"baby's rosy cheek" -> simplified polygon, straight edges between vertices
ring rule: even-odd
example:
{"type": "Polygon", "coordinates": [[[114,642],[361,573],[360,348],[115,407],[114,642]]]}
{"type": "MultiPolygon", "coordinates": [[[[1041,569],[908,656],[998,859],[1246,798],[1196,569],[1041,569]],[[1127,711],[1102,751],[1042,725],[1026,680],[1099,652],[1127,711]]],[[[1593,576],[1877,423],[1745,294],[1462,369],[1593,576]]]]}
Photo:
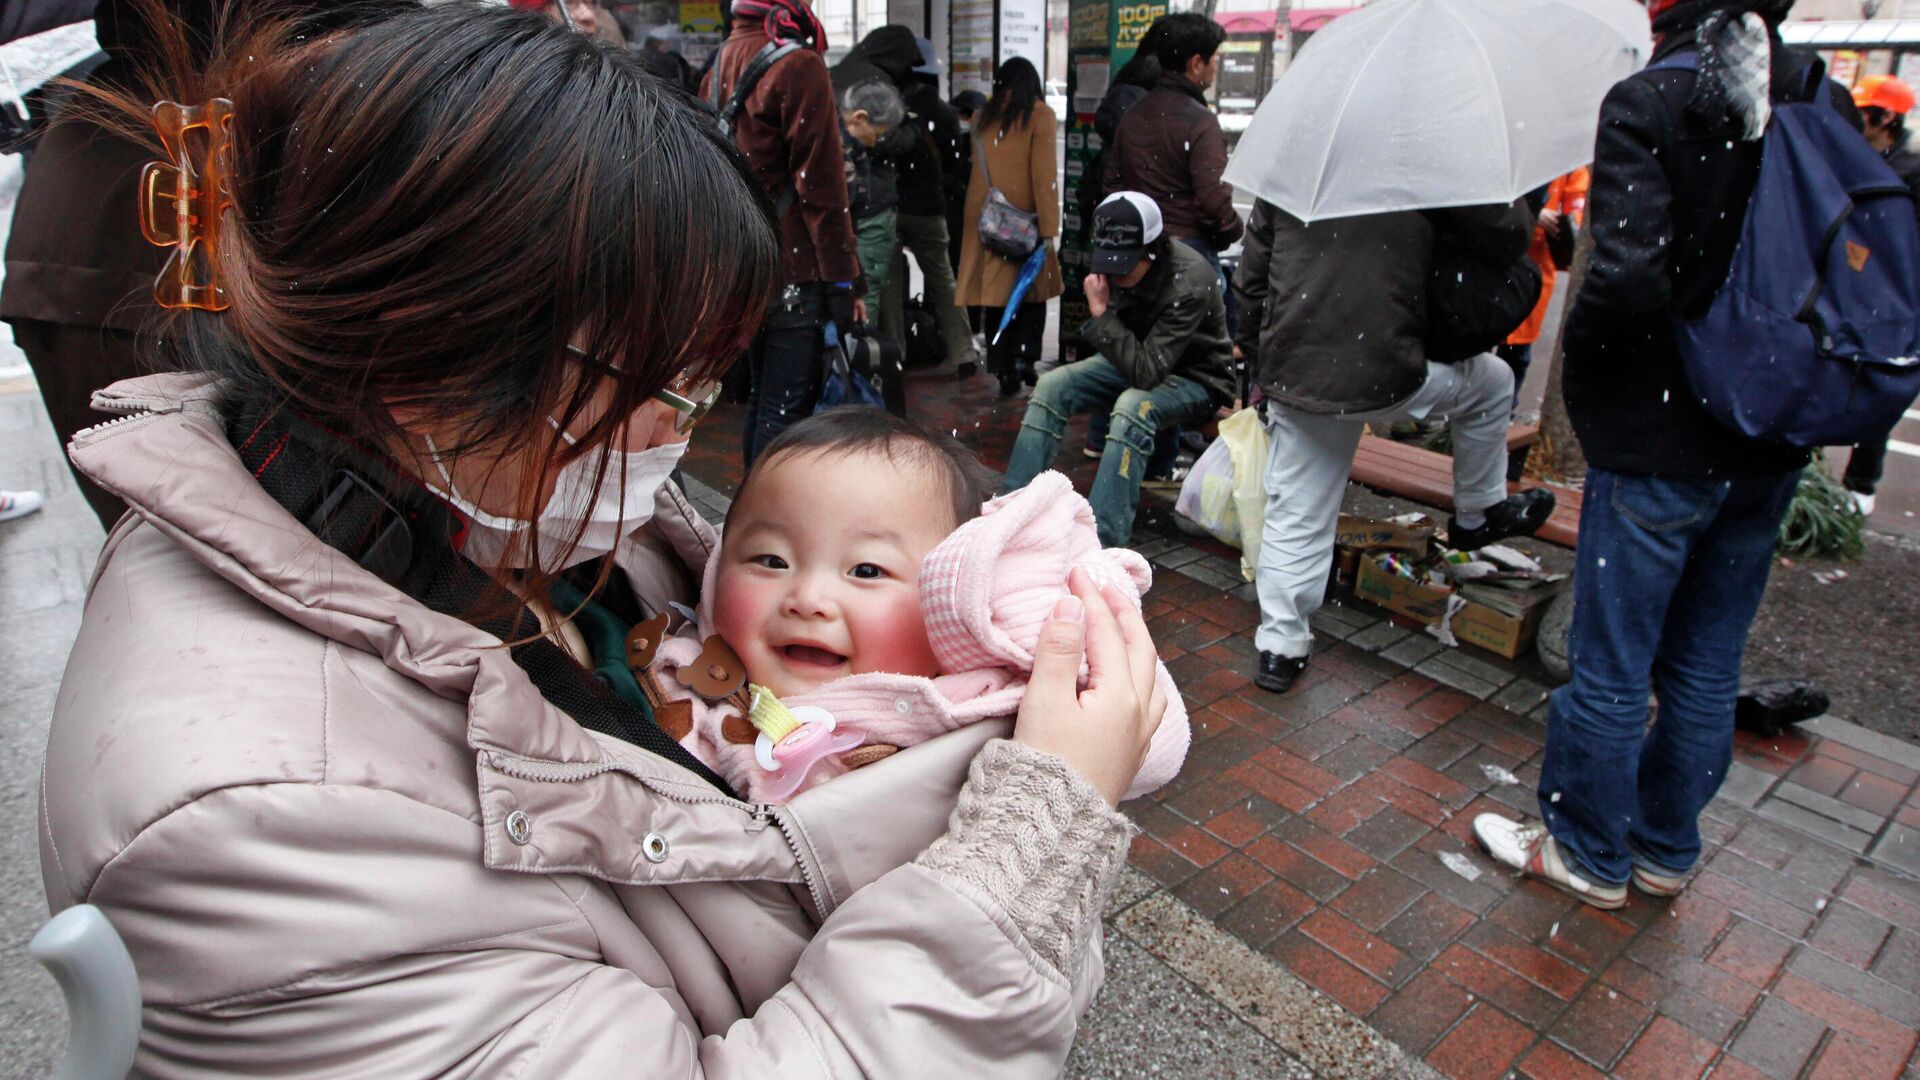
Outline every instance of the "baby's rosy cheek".
{"type": "Polygon", "coordinates": [[[741,635],[764,624],[765,590],[743,575],[722,571],[716,582],[713,609],[716,632],[731,642],[739,642],[746,639],[741,635]]]}
{"type": "Polygon", "coordinates": [[[882,671],[901,674],[930,675],[938,673],[917,597],[906,597],[862,614],[857,641],[860,651],[856,666],[860,671],[882,671]]]}

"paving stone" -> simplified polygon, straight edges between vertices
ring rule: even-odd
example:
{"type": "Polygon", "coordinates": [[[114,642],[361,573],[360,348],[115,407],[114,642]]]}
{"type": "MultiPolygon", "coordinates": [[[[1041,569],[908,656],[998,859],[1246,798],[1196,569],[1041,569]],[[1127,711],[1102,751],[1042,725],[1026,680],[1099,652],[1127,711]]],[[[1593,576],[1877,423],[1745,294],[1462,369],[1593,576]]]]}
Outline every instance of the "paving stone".
{"type": "Polygon", "coordinates": [[[1778,998],[1767,998],[1760,1006],[1730,1047],[1732,1054],[1774,1080],[1792,1080],[1812,1058],[1827,1028],[1822,1021],[1778,998]]]}
{"type": "Polygon", "coordinates": [[[1858,853],[1864,853],[1872,839],[1872,835],[1786,801],[1769,797],[1758,806],[1758,813],[1858,853]]]}
{"type": "Polygon", "coordinates": [[[1173,572],[1187,576],[1204,584],[1223,591],[1234,589],[1243,583],[1238,572],[1226,573],[1206,564],[1197,562],[1174,567],[1173,572]]]}
{"type": "Polygon", "coordinates": [[[1530,1025],[1520,1022],[1485,1004],[1477,1004],[1471,1013],[1427,1055],[1427,1061],[1448,1076],[1501,1077],[1534,1041],[1534,1033],[1530,1025]]]}
{"type": "Polygon", "coordinates": [[[1410,636],[1411,631],[1387,621],[1381,621],[1370,627],[1356,633],[1347,639],[1349,644],[1369,652],[1380,652],[1410,636]]]}
{"type": "Polygon", "coordinates": [[[1406,667],[1412,667],[1446,647],[1432,637],[1423,633],[1410,635],[1396,644],[1382,651],[1380,655],[1386,659],[1406,667]]]}
{"type": "Polygon", "coordinates": [[[1736,761],[1730,765],[1728,774],[1716,796],[1746,808],[1754,808],[1778,778],[1762,770],[1736,761]]]}
{"type": "Polygon", "coordinates": [[[1157,556],[1150,557],[1150,561],[1156,566],[1170,570],[1192,563],[1204,557],[1204,552],[1195,547],[1184,544],[1167,549],[1157,556]]]}
{"type": "Polygon", "coordinates": [[[1308,617],[1308,622],[1315,632],[1340,640],[1344,640],[1352,636],[1355,632],[1354,628],[1347,624],[1335,620],[1321,611],[1317,611],[1308,617]]]}
{"type": "Polygon", "coordinates": [[[1780,784],[1773,790],[1772,797],[1782,799],[1870,834],[1877,832],[1885,821],[1885,816],[1876,814],[1788,781],[1780,784]]]}
{"type": "Polygon", "coordinates": [[[1514,713],[1525,714],[1546,701],[1552,692],[1550,688],[1524,678],[1518,678],[1491,698],[1491,703],[1514,713]]]}
{"type": "Polygon", "coordinates": [[[1829,716],[1822,716],[1797,725],[1803,733],[1820,736],[1893,763],[1907,770],[1920,771],[1920,746],[1871,731],[1858,725],[1829,716]]]}
{"type": "Polygon", "coordinates": [[[1920,879],[1920,829],[1896,823],[1889,826],[1884,834],[1870,852],[1870,858],[1920,879]]]}
{"type": "Polygon", "coordinates": [[[1469,694],[1478,699],[1484,700],[1500,689],[1500,684],[1485,679],[1447,663],[1442,658],[1445,653],[1431,657],[1415,665],[1415,670],[1443,684],[1469,694]]]}
{"type": "Polygon", "coordinates": [[[1447,665],[1503,687],[1515,680],[1518,675],[1514,671],[1476,655],[1464,648],[1450,648],[1434,657],[1437,662],[1447,665]]]}

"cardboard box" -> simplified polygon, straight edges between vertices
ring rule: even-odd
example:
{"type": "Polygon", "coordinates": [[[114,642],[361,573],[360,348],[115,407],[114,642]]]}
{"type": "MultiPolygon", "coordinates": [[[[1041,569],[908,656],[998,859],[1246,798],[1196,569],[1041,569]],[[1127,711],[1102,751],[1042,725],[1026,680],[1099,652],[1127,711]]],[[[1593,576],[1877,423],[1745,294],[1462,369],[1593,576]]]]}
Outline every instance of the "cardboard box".
{"type": "MultiPolygon", "coordinates": [[[[1558,590],[1550,586],[1523,592],[1500,590],[1500,608],[1488,605],[1485,587],[1465,586],[1459,591],[1464,604],[1453,616],[1449,627],[1458,639],[1512,660],[1531,648],[1547,604],[1558,590]]],[[[1445,616],[1455,588],[1408,580],[1384,569],[1376,555],[1362,555],[1354,590],[1356,596],[1425,625],[1438,624],[1445,616]]]]}
{"type": "Polygon", "coordinates": [[[1409,552],[1417,557],[1425,557],[1438,527],[1422,515],[1418,522],[1400,522],[1374,519],[1343,513],[1338,518],[1335,547],[1359,551],[1392,550],[1409,552]]]}

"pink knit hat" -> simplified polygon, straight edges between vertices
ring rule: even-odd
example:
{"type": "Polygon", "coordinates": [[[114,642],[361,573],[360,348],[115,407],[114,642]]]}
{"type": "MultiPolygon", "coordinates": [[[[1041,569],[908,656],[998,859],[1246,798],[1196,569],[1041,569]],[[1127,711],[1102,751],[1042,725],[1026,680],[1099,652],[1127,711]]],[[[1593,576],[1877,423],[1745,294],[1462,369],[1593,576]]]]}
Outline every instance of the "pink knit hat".
{"type": "Polygon", "coordinates": [[[1113,584],[1137,600],[1150,587],[1152,575],[1147,560],[1129,549],[1101,549],[1090,506],[1064,475],[1049,470],[1021,490],[989,501],[979,517],[963,525],[925,557],[920,576],[922,611],[929,639],[942,671],[953,672],[1000,666],[1030,673],[1040,631],[1065,589],[1068,572],[1078,565],[1100,584],[1113,584]]]}

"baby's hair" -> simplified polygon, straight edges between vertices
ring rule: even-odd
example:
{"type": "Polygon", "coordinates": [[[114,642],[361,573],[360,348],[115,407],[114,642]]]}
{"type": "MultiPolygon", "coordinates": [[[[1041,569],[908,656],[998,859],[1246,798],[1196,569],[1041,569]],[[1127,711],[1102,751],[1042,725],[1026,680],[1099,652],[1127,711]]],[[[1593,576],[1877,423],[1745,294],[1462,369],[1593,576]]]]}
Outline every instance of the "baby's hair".
{"type": "Polygon", "coordinates": [[[995,478],[959,440],[877,408],[855,405],[834,407],[812,415],[788,427],[766,446],[734,495],[734,505],[740,504],[755,475],[779,458],[805,453],[848,455],[859,453],[881,453],[896,461],[906,458],[940,473],[948,493],[955,527],[979,516],[981,507],[996,488],[995,478]]]}

